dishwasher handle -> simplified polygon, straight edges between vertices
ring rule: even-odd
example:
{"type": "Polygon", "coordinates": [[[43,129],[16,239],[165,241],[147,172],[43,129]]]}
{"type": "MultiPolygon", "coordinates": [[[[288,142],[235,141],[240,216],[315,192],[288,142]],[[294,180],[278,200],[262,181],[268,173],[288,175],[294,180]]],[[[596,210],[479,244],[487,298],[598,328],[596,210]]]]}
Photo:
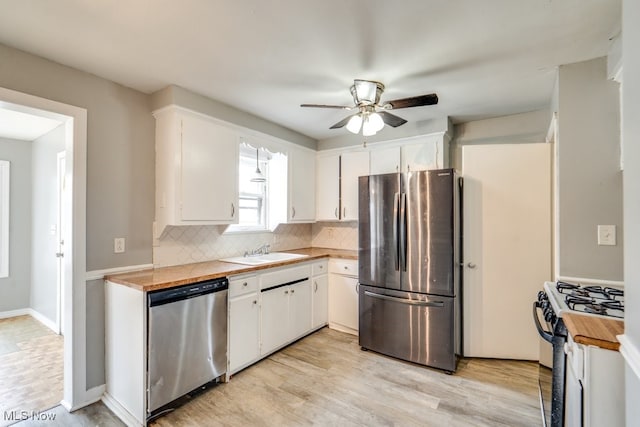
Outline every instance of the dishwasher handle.
{"type": "Polygon", "coordinates": [[[225,278],[214,279],[168,289],[150,292],[148,294],[148,305],[150,308],[205,295],[226,290],[228,289],[228,280],[225,276],[225,278]]]}

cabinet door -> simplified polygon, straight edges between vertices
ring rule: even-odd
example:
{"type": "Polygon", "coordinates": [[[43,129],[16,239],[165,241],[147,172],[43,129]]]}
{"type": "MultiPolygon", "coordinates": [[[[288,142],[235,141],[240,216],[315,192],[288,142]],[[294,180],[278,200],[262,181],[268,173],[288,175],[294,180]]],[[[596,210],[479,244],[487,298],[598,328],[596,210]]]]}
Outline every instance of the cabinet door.
{"type": "Polygon", "coordinates": [[[344,153],[341,157],[341,164],[340,168],[341,172],[340,182],[341,188],[341,220],[354,221],[358,220],[358,177],[369,175],[369,152],[353,152],[351,153],[344,153]]]}
{"type": "Polygon", "coordinates": [[[237,185],[238,175],[238,139],[233,131],[204,119],[187,116],[182,116],[182,164],[180,188],[181,192],[181,220],[186,221],[211,221],[225,223],[232,223],[237,222],[238,189],[237,185]]]}
{"type": "Polygon", "coordinates": [[[261,345],[260,354],[265,355],[289,341],[290,336],[289,327],[289,312],[288,308],[289,296],[289,287],[288,286],[262,292],[261,296],[261,345]]]}
{"type": "Polygon", "coordinates": [[[443,156],[441,143],[434,141],[420,143],[403,145],[401,148],[402,166],[402,171],[405,172],[410,171],[427,170],[443,168],[442,156],[443,156]]]}
{"type": "Polygon", "coordinates": [[[335,156],[323,156],[317,158],[316,179],[316,220],[320,221],[324,220],[335,221],[339,219],[339,189],[340,159],[336,154],[335,156]]]}
{"type": "Polygon", "coordinates": [[[329,280],[329,324],[337,324],[355,331],[358,331],[358,301],[357,284],[358,282],[356,278],[334,274],[331,274],[329,280]]]}
{"type": "Polygon", "coordinates": [[[326,324],[328,320],[328,277],[325,273],[324,275],[316,276],[312,278],[312,291],[313,315],[312,328],[317,328],[326,324]]]}
{"type": "Polygon", "coordinates": [[[290,171],[289,178],[289,195],[288,218],[288,222],[313,222],[315,218],[316,209],[315,205],[316,201],[315,193],[316,189],[315,182],[316,178],[315,163],[315,153],[314,151],[295,148],[290,150],[289,161],[289,167],[290,171]]]}
{"type": "Polygon", "coordinates": [[[311,282],[308,280],[289,286],[289,321],[290,333],[289,340],[295,339],[307,333],[311,330],[312,316],[312,303],[311,282]]]}
{"type": "Polygon", "coordinates": [[[370,174],[373,175],[391,173],[396,173],[400,171],[400,147],[387,148],[373,149],[370,153],[370,174]]]}
{"type": "Polygon", "coordinates": [[[249,363],[255,360],[259,357],[259,319],[258,296],[256,292],[236,298],[231,299],[229,306],[229,370],[232,374],[240,367],[249,363]]]}

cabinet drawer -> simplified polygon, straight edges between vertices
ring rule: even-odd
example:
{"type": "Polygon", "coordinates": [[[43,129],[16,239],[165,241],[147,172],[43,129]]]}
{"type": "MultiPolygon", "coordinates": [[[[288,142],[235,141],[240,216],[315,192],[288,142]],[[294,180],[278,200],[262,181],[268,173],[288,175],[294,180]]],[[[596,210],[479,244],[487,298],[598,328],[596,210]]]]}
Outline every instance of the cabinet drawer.
{"type": "Polygon", "coordinates": [[[358,277],[358,261],[356,260],[332,259],[329,263],[329,272],[331,273],[344,275],[358,277]]]}
{"type": "Polygon", "coordinates": [[[254,292],[258,290],[258,279],[256,275],[252,276],[249,276],[232,278],[229,282],[229,298],[231,298],[249,293],[254,292]]]}
{"type": "Polygon", "coordinates": [[[328,269],[328,264],[327,260],[323,260],[323,261],[316,262],[312,264],[312,275],[315,276],[323,274],[326,274],[328,269]]]}
{"type": "Polygon", "coordinates": [[[287,267],[266,273],[261,274],[260,279],[260,289],[264,289],[292,282],[297,280],[309,278],[311,275],[311,266],[309,265],[298,267],[287,267]]]}

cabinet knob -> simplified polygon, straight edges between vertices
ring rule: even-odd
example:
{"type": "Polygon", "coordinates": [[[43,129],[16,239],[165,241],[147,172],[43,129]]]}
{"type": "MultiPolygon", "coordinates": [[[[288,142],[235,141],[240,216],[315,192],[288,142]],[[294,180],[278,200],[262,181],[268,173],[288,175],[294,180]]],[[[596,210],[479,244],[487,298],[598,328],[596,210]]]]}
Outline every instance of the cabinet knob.
{"type": "Polygon", "coordinates": [[[346,207],[344,207],[343,210],[343,218],[346,218],[346,207]]]}
{"type": "Polygon", "coordinates": [[[257,304],[257,300],[254,300],[253,303],[255,306],[257,304]]]}
{"type": "Polygon", "coordinates": [[[338,217],[338,207],[336,207],[335,210],[334,214],[337,219],[338,217]]]}
{"type": "Polygon", "coordinates": [[[291,294],[295,293],[294,292],[293,288],[291,291],[291,294]]]}
{"type": "Polygon", "coordinates": [[[296,210],[295,212],[295,207],[292,207],[292,219],[295,218],[296,210]]]}
{"type": "Polygon", "coordinates": [[[248,284],[249,283],[245,282],[243,284],[244,287],[248,286],[248,284]]]}
{"type": "Polygon", "coordinates": [[[314,285],[315,289],[314,292],[317,292],[318,288],[318,286],[317,281],[314,281],[314,285]]]}
{"type": "Polygon", "coordinates": [[[288,294],[290,292],[287,290],[285,290],[285,294],[288,294]]]}
{"type": "Polygon", "coordinates": [[[235,207],[234,203],[231,203],[231,217],[233,218],[235,214],[235,207]]]}

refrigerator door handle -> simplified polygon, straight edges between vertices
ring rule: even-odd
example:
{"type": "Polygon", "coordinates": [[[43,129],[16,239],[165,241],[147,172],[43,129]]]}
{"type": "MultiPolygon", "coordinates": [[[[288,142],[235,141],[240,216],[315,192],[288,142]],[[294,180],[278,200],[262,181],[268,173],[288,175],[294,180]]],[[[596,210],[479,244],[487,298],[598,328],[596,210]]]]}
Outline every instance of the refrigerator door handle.
{"type": "Polygon", "coordinates": [[[396,302],[415,306],[430,307],[444,307],[444,302],[440,301],[425,301],[413,300],[374,293],[369,291],[364,291],[365,296],[396,302]]]}
{"type": "Polygon", "coordinates": [[[393,216],[393,230],[394,254],[394,261],[395,271],[399,271],[400,267],[399,262],[399,253],[400,249],[398,237],[399,218],[398,214],[400,199],[400,194],[396,192],[394,195],[393,216]]]}
{"type": "Polygon", "coordinates": [[[407,222],[406,199],[406,193],[402,193],[401,197],[400,206],[400,262],[402,266],[403,271],[407,272],[407,222]]]}

